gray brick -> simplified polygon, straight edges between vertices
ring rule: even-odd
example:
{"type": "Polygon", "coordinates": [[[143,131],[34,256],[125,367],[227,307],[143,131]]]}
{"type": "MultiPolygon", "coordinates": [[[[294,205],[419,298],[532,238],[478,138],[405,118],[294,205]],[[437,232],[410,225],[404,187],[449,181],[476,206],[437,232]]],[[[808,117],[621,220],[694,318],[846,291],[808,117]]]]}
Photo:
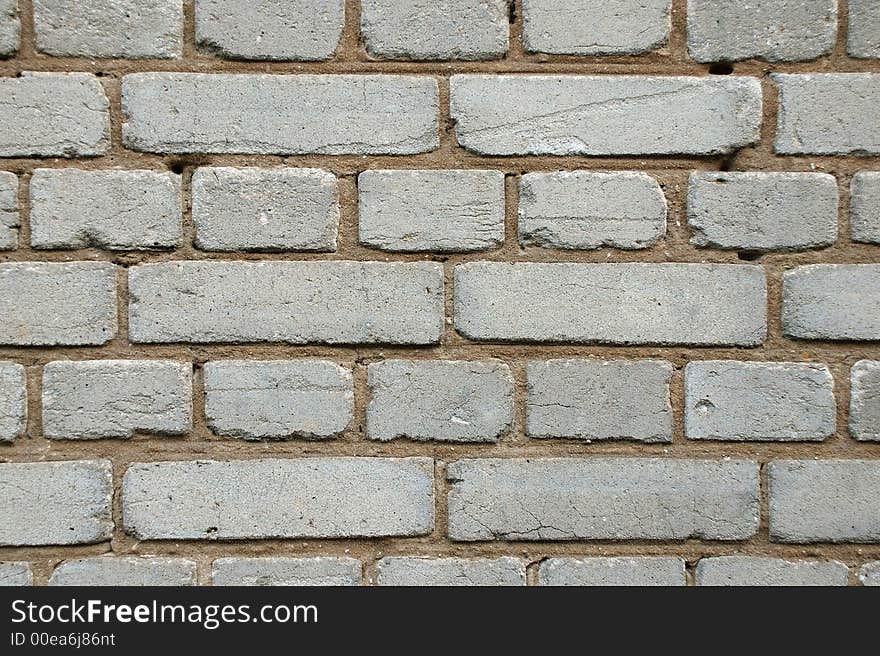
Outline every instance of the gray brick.
{"type": "Polygon", "coordinates": [[[740,556],[721,556],[701,559],[698,563],[696,570],[696,584],[702,586],[846,586],[848,577],[848,569],[845,564],[835,561],[789,561],[775,558],[740,556]]]}
{"type": "Polygon", "coordinates": [[[359,239],[367,246],[390,251],[422,251],[461,252],[487,250],[500,246],[504,239],[505,194],[504,187],[504,174],[498,171],[472,171],[458,170],[436,171],[364,171],[358,178],[359,202],[359,239]]]}
{"type": "Polygon", "coordinates": [[[769,478],[770,537],[772,541],[797,543],[832,542],[880,543],[880,461],[864,460],[781,460],[772,462],[768,466],[769,478]]]}
{"type": "Polygon", "coordinates": [[[523,0],[523,38],[526,51],[556,54],[589,55],[628,55],[645,53],[655,49],[667,42],[670,30],[670,14],[671,0],[523,0]]]}
{"type": "Polygon", "coordinates": [[[858,173],[853,177],[851,185],[851,212],[850,219],[851,239],[856,242],[880,244],[880,172],[863,171],[858,173]]]}
{"type": "Polygon", "coordinates": [[[459,144],[468,150],[485,155],[666,155],[670,154],[697,155],[726,153],[759,140],[762,100],[759,80],[746,77],[700,77],[501,75],[456,75],[451,78],[451,114],[459,144]]]}
{"type": "Polygon", "coordinates": [[[876,561],[864,564],[859,570],[858,575],[859,580],[863,586],[880,586],[880,561],[876,561]]]}
{"type": "Polygon", "coordinates": [[[340,435],[349,425],[353,416],[353,380],[351,370],[325,360],[258,361],[231,360],[205,363],[204,380],[206,400],[205,412],[209,428],[218,435],[255,439],[324,438],[340,435]]]}
{"type": "Polygon", "coordinates": [[[115,267],[108,263],[86,262],[56,263],[42,262],[0,264],[0,316],[4,317],[0,325],[0,344],[19,345],[98,345],[106,343],[115,336],[117,328],[115,267]]]}
{"type": "Polygon", "coordinates": [[[51,55],[140,59],[145,58],[172,58],[181,56],[183,24],[182,0],[59,0],[33,0],[37,50],[51,55]]]}
{"type": "Polygon", "coordinates": [[[680,557],[611,557],[565,558],[548,558],[540,564],[538,571],[538,584],[544,586],[686,586],[685,563],[680,557]]]}
{"type": "Polygon", "coordinates": [[[3,495],[0,505],[0,545],[23,546],[87,544],[110,540],[113,528],[111,513],[112,485],[112,466],[109,460],[81,460],[71,461],[28,463],[0,463],[0,491],[3,495]]]}
{"type": "Polygon", "coordinates": [[[418,440],[436,440],[458,442],[494,442],[509,430],[513,412],[513,381],[508,365],[495,361],[421,361],[389,360],[368,366],[368,380],[371,396],[366,415],[368,438],[384,441],[402,437],[418,440]]]}
{"type": "Polygon", "coordinates": [[[140,250],[176,247],[181,239],[181,201],[180,176],[170,173],[162,173],[145,170],[126,170],[36,169],[30,180],[30,206],[31,246],[40,249],[68,249],[94,247],[115,250],[140,250]]]}
{"type": "Polygon", "coordinates": [[[714,0],[687,0],[687,17],[688,50],[691,57],[698,62],[735,61],[755,58],[771,62],[811,60],[831,52],[836,37],[837,23],[837,0],[761,0],[755,3],[729,2],[714,0]]]}
{"type": "Polygon", "coordinates": [[[212,570],[213,585],[220,586],[359,586],[362,580],[361,563],[356,559],[345,557],[326,557],[296,558],[282,557],[248,558],[233,557],[216,559],[213,563],[212,570]]]}
{"type": "Polygon", "coordinates": [[[359,343],[426,344],[438,343],[444,318],[442,268],[439,263],[319,262],[277,262],[174,262],[133,267],[129,272],[130,310],[130,339],[134,342],[262,342],[350,344],[359,343]]]}
{"type": "Polygon", "coordinates": [[[9,56],[18,50],[20,41],[20,23],[17,4],[17,0],[0,0],[0,56],[9,56]]]}
{"type": "Polygon", "coordinates": [[[287,251],[291,250],[332,251],[336,249],[339,216],[337,180],[333,174],[319,169],[206,167],[197,169],[192,178],[192,215],[196,230],[195,247],[208,251],[287,251]]]}
{"type": "Polygon", "coordinates": [[[27,422],[27,399],[25,369],[22,365],[10,362],[0,362],[0,442],[13,440],[24,435],[27,422]]]}
{"type": "Polygon", "coordinates": [[[125,146],[133,150],[159,153],[336,154],[411,154],[431,151],[439,146],[438,88],[435,79],[426,76],[374,75],[284,75],[157,73],[138,73],[124,76],[122,85],[123,139],[125,146]]]}
{"type": "Polygon", "coordinates": [[[447,480],[452,484],[448,502],[449,536],[452,540],[468,541],[497,539],[506,540],[644,539],[649,540],[677,540],[695,538],[710,540],[740,540],[754,536],[758,527],[758,464],[751,461],[721,461],[643,458],[597,458],[574,458],[461,460],[447,466],[447,480]]]}
{"type": "Polygon", "coordinates": [[[0,587],[19,586],[29,586],[33,584],[33,578],[29,563],[25,562],[0,562],[0,587]]]}
{"type": "Polygon", "coordinates": [[[139,433],[158,435],[182,435],[190,430],[192,422],[191,364],[171,361],[125,360],[92,360],[88,361],[55,361],[45,365],[43,373],[42,422],[44,435],[51,439],[128,438],[139,433]]]}
{"type": "Polygon", "coordinates": [[[819,264],[798,267],[783,274],[782,316],[782,329],[785,336],[803,339],[843,340],[880,340],[880,296],[876,293],[880,285],[880,265],[849,265],[819,264]]]}
{"type": "Polygon", "coordinates": [[[493,559],[437,558],[407,557],[385,557],[377,563],[377,583],[381,586],[465,586],[469,587],[488,586],[525,586],[526,573],[524,562],[516,558],[504,557],[493,559]]]}
{"type": "Polygon", "coordinates": [[[536,438],[570,438],[586,440],[625,439],[647,442],[670,442],[672,438],[672,414],[669,385],[673,367],[667,362],[647,360],[639,361],[611,360],[551,360],[546,362],[532,361],[527,364],[527,435],[536,438]]]}
{"type": "Polygon", "coordinates": [[[429,0],[361,0],[361,32],[367,52],[373,58],[392,59],[436,60],[440,59],[479,60],[501,58],[508,50],[508,0],[446,0],[440,3],[429,0]]]}
{"type": "Polygon", "coordinates": [[[867,73],[825,74],[773,74],[772,78],[780,90],[780,105],[774,150],[779,154],[880,155],[880,114],[875,110],[880,102],[880,75],[867,73]]]}
{"type": "Polygon", "coordinates": [[[766,333],[766,286],[763,268],[747,265],[658,264],[504,263],[474,262],[455,267],[455,327],[463,336],[474,340],[630,344],[758,345],[764,340],[766,333]]]}
{"type": "Polygon", "coordinates": [[[424,535],[433,530],[433,461],[428,458],[340,458],[274,459],[223,462],[209,461],[135,463],[128,468],[123,481],[123,515],[126,532],[139,539],[164,539],[325,538],[424,535]]]}
{"type": "Polygon", "coordinates": [[[880,58],[880,5],[874,0],[848,0],[848,43],[847,50],[850,56],[858,58],[880,58]]]}
{"type": "Polygon", "coordinates": [[[0,157],[78,157],[102,155],[109,149],[110,141],[109,102],[97,77],[86,73],[64,73],[24,72],[21,77],[0,77],[0,104],[4,106],[3,119],[0,123],[0,157]]]}
{"type": "Polygon", "coordinates": [[[851,374],[851,391],[849,417],[849,431],[854,438],[861,441],[880,441],[880,361],[861,360],[852,367],[851,374]]]}
{"type": "Polygon", "coordinates": [[[18,177],[14,174],[0,170],[0,250],[12,250],[18,247],[18,229],[20,224],[18,194],[18,177]]]}
{"type": "Polygon", "coordinates": [[[685,431],[688,439],[744,441],[820,441],[832,436],[836,427],[836,407],[833,390],[835,381],[826,365],[806,363],[777,362],[702,361],[689,363],[685,370],[685,431]]]}
{"type": "Polygon", "coordinates": [[[521,177],[518,217],[519,244],[566,249],[593,249],[605,246],[627,249],[647,248],[663,237],[666,229],[667,207],[665,196],[656,180],[645,173],[633,172],[616,172],[561,171],[550,173],[530,173],[521,177]]]}
{"type": "Polygon", "coordinates": [[[195,34],[197,45],[204,50],[226,58],[251,60],[324,60],[332,57],[339,43],[344,23],[344,0],[286,0],[282,2],[271,0],[195,0],[195,34]]]}
{"type": "Polygon", "coordinates": [[[688,223],[694,233],[690,243],[702,247],[764,251],[806,249],[832,245],[837,238],[838,191],[836,179],[832,175],[817,173],[731,173],[697,172],[690,175],[688,190],[687,213],[688,223]]]}
{"type": "Polygon", "coordinates": [[[101,556],[64,561],[55,568],[49,580],[49,586],[187,586],[196,584],[196,562],[179,558],[123,556],[101,556]]]}

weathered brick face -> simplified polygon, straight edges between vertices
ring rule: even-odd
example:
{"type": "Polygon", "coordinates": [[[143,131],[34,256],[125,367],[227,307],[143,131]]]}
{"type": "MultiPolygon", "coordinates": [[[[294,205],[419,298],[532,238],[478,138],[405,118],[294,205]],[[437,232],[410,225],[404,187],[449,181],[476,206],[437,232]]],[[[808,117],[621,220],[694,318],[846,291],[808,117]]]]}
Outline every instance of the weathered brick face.
{"type": "Polygon", "coordinates": [[[0,0],[0,585],[880,585],[880,9],[876,0],[637,0],[0,0]]]}

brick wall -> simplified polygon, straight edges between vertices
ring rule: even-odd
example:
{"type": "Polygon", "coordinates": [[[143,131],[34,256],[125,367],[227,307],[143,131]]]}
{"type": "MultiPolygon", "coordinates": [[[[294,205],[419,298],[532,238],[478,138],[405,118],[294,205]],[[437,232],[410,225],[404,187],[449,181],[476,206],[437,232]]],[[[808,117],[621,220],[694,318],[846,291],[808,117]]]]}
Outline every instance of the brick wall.
{"type": "Polygon", "coordinates": [[[876,0],[763,0],[745,5],[704,0],[85,0],[0,0],[0,495],[0,582],[12,583],[647,584],[789,583],[880,584],[880,14],[876,0]]]}

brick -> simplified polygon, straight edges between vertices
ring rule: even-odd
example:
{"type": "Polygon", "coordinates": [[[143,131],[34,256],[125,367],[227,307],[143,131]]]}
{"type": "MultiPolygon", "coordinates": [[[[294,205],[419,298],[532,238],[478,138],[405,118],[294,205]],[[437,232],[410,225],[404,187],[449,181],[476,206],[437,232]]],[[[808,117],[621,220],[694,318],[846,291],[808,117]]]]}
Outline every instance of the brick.
{"type": "Polygon", "coordinates": [[[196,563],[187,559],[162,557],[112,556],[102,556],[64,561],[55,568],[49,580],[49,586],[187,586],[196,584],[196,563]]]}
{"type": "Polygon", "coordinates": [[[326,360],[258,361],[229,360],[209,362],[204,365],[205,405],[206,418],[209,428],[218,435],[256,439],[325,438],[339,435],[348,427],[353,417],[354,394],[351,370],[326,360]]]}
{"type": "Polygon", "coordinates": [[[252,60],[288,60],[311,61],[328,59],[333,56],[340,39],[344,23],[344,0],[290,0],[280,3],[273,0],[195,0],[195,36],[197,44],[203,50],[226,58],[252,60]]]}
{"type": "Polygon", "coordinates": [[[366,414],[368,438],[385,441],[403,437],[418,440],[435,440],[457,442],[495,442],[510,429],[513,412],[513,381],[508,365],[495,361],[422,361],[388,360],[368,366],[368,381],[371,397],[366,414]]]}
{"type": "Polygon", "coordinates": [[[715,0],[687,0],[687,32],[688,52],[693,59],[699,62],[732,61],[756,59],[772,62],[781,62],[811,60],[830,53],[836,37],[837,23],[837,0],[762,0],[756,3],[722,2],[715,0]]]}
{"type": "Polygon", "coordinates": [[[839,561],[789,561],[777,558],[738,556],[721,556],[700,559],[696,568],[696,585],[704,586],[846,586],[848,578],[848,567],[839,561]]]}
{"type": "Polygon", "coordinates": [[[589,55],[634,55],[652,51],[667,42],[670,30],[671,0],[523,0],[523,38],[526,51],[554,54],[589,55]]]}
{"type": "Polygon", "coordinates": [[[691,243],[700,247],[753,250],[757,251],[798,250],[832,245],[837,239],[838,192],[836,179],[832,175],[817,173],[730,173],[698,172],[691,174],[688,187],[687,212],[688,224],[694,232],[691,243]]]}
{"type": "Polygon", "coordinates": [[[130,340],[143,343],[178,342],[212,343],[221,342],[261,342],[351,344],[357,343],[426,344],[438,343],[444,318],[442,268],[439,263],[286,262],[175,262],[137,266],[129,269],[130,316],[130,340]]]}
{"type": "Polygon", "coordinates": [[[663,361],[587,360],[528,361],[526,368],[527,381],[526,428],[527,436],[535,438],[564,438],[585,440],[628,439],[645,442],[672,442],[672,414],[669,385],[673,366],[663,361]]]}
{"type": "Polygon", "coordinates": [[[69,56],[141,59],[146,58],[175,58],[181,55],[183,24],[182,0],[50,0],[33,0],[37,50],[54,56],[69,56]]]}
{"type": "Polygon", "coordinates": [[[134,463],[128,469],[123,480],[123,517],[126,531],[138,539],[240,539],[321,537],[325,538],[424,535],[433,530],[433,461],[428,458],[340,458],[274,459],[223,462],[213,461],[134,463]]]}
{"type": "Polygon", "coordinates": [[[743,441],[820,441],[832,436],[836,427],[836,409],[833,376],[826,365],[807,363],[773,362],[701,361],[689,363],[685,369],[685,431],[688,439],[743,441]]]}
{"type": "Polygon", "coordinates": [[[648,248],[664,236],[666,228],[667,208],[665,196],[656,180],[647,174],[636,172],[614,172],[561,171],[550,173],[529,173],[521,177],[518,217],[519,244],[564,249],[593,249],[605,246],[626,249],[648,248]]]}
{"type": "Polygon", "coordinates": [[[33,578],[29,563],[25,562],[0,562],[0,587],[19,586],[29,586],[33,584],[33,578]]]}
{"type": "Polygon", "coordinates": [[[426,76],[374,75],[256,75],[169,73],[138,73],[124,76],[122,85],[123,141],[125,146],[136,151],[167,153],[318,154],[400,155],[432,151],[439,146],[438,82],[426,76]]]}
{"type": "Polygon", "coordinates": [[[42,418],[43,434],[50,439],[77,439],[128,438],[140,433],[155,435],[182,435],[190,430],[192,423],[191,364],[171,361],[127,360],[92,360],[88,361],[58,361],[47,363],[43,371],[42,418]]]}
{"type": "Polygon", "coordinates": [[[317,169],[205,167],[196,170],[192,178],[192,215],[196,230],[195,247],[208,251],[335,251],[340,213],[336,177],[329,172],[317,169]]]}
{"type": "Polygon", "coordinates": [[[782,328],[784,336],[802,339],[844,340],[880,340],[880,299],[876,292],[880,283],[880,265],[851,265],[819,264],[798,267],[783,273],[782,316],[782,328]]]}
{"type": "Polygon", "coordinates": [[[505,263],[475,262],[456,266],[454,286],[455,327],[464,336],[473,340],[629,344],[758,345],[766,335],[766,286],[763,268],[747,265],[655,264],[505,263]]]}
{"type": "Polygon", "coordinates": [[[758,141],[761,121],[761,89],[758,79],[743,77],[700,77],[501,75],[454,75],[450,81],[451,111],[458,143],[467,150],[486,155],[700,155],[725,153],[758,141]]]}
{"type": "Polygon", "coordinates": [[[465,586],[469,587],[486,586],[525,586],[526,575],[524,562],[516,558],[504,557],[489,559],[398,557],[387,557],[379,560],[377,567],[377,583],[381,586],[465,586]]]}
{"type": "Polygon", "coordinates": [[[0,442],[13,440],[24,435],[27,422],[27,399],[25,369],[22,365],[10,362],[0,362],[0,442]]]}
{"type": "Polygon", "coordinates": [[[770,536],[772,541],[796,543],[831,542],[880,543],[880,462],[868,460],[780,460],[771,462],[768,467],[769,477],[770,536]]]}
{"type": "Polygon", "coordinates": [[[364,171],[358,178],[359,237],[362,244],[387,251],[417,252],[422,251],[461,252],[488,250],[500,246],[504,239],[505,194],[504,187],[504,174],[499,171],[472,171],[458,170],[440,171],[364,171]]]}
{"type": "Polygon", "coordinates": [[[373,58],[388,59],[440,60],[444,59],[467,60],[483,60],[503,57],[508,48],[508,0],[446,0],[442,3],[425,0],[361,0],[361,33],[368,55],[373,58]]]}
{"type": "Polygon", "coordinates": [[[17,4],[17,0],[0,0],[0,56],[9,56],[18,50],[20,42],[20,22],[17,4]]]}
{"type": "Polygon", "coordinates": [[[4,108],[3,121],[0,121],[0,157],[81,157],[102,155],[109,149],[110,141],[109,102],[97,77],[86,73],[55,73],[25,72],[19,77],[0,77],[0,103],[4,108]]]}
{"type": "Polygon", "coordinates": [[[880,586],[880,561],[876,561],[864,564],[858,571],[858,576],[859,580],[863,586],[880,586]]]}
{"type": "Polygon", "coordinates": [[[851,184],[850,228],[851,232],[851,239],[856,242],[880,244],[880,172],[863,171],[854,175],[851,184]]]}
{"type": "Polygon", "coordinates": [[[538,585],[546,586],[686,586],[685,563],[680,557],[609,557],[567,558],[559,557],[544,560],[540,565],[538,571],[538,585]]]}
{"type": "Polygon", "coordinates": [[[117,328],[115,267],[108,263],[86,262],[54,263],[44,262],[0,263],[0,313],[3,317],[0,327],[0,344],[25,346],[30,345],[98,345],[106,343],[115,336],[117,328]]]}
{"type": "Polygon", "coordinates": [[[880,155],[880,114],[875,110],[880,102],[880,75],[864,73],[824,74],[775,74],[771,76],[780,91],[780,105],[774,150],[779,154],[880,155]]]}
{"type": "Polygon", "coordinates": [[[286,557],[246,558],[233,557],[216,559],[213,563],[212,570],[213,586],[359,586],[362,580],[361,563],[356,559],[343,557],[290,558],[286,557]]]}
{"type": "Polygon", "coordinates": [[[647,458],[596,458],[573,458],[460,460],[447,466],[447,479],[451,485],[448,502],[449,538],[459,541],[492,540],[549,540],[616,539],[677,540],[695,538],[710,540],[740,540],[754,536],[758,527],[758,464],[752,461],[719,461],[647,458]]]}
{"type": "Polygon", "coordinates": [[[4,494],[0,509],[0,545],[21,546],[88,544],[110,540],[113,528],[111,513],[112,485],[112,467],[109,459],[30,463],[0,463],[0,489],[4,494]]]}
{"type": "Polygon", "coordinates": [[[14,174],[0,170],[0,250],[12,250],[18,247],[18,229],[20,224],[18,194],[18,177],[14,174]]]}
{"type": "Polygon", "coordinates": [[[849,419],[849,432],[856,439],[862,441],[880,441],[880,361],[861,360],[855,363],[851,371],[851,389],[849,419]]]}
{"type": "Polygon", "coordinates": [[[181,198],[180,175],[142,170],[126,170],[36,169],[30,180],[30,219],[32,247],[40,249],[69,249],[93,247],[115,250],[141,250],[176,247],[181,240],[181,198]]]}
{"type": "Polygon", "coordinates": [[[850,57],[863,58],[880,58],[880,6],[873,0],[848,0],[848,39],[847,50],[850,57]]]}

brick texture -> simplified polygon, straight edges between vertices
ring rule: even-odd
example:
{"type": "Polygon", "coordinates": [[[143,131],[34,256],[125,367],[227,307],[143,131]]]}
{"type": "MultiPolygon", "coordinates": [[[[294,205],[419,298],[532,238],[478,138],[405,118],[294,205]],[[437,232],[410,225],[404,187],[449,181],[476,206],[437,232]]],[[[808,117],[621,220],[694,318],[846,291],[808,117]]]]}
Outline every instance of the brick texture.
{"type": "Polygon", "coordinates": [[[682,559],[673,557],[593,557],[591,558],[550,558],[541,563],[538,572],[538,584],[544,586],[681,586],[686,585],[685,564],[682,559]]]}
{"type": "Polygon", "coordinates": [[[196,563],[185,559],[154,557],[121,557],[103,556],[66,561],[56,567],[49,580],[49,585],[60,586],[179,586],[196,584],[196,563]]]}

